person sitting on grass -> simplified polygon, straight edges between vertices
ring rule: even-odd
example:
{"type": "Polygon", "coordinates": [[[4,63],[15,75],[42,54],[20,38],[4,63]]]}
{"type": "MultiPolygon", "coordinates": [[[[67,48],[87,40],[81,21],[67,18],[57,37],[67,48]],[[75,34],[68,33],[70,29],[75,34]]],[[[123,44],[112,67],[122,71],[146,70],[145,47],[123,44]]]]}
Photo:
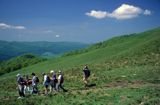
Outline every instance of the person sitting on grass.
{"type": "Polygon", "coordinates": [[[57,91],[56,86],[58,81],[57,80],[55,71],[51,70],[50,73],[51,73],[51,77],[50,88],[50,93],[54,91],[52,90],[57,91]]]}
{"type": "Polygon", "coordinates": [[[90,75],[90,71],[87,65],[85,65],[85,67],[83,69],[83,79],[85,88],[88,87],[88,79],[90,75]]]}
{"type": "Polygon", "coordinates": [[[20,74],[17,74],[17,78],[18,88],[19,97],[17,98],[20,99],[24,97],[25,97],[24,90],[24,86],[25,82],[23,78],[20,74]]]}
{"type": "Polygon", "coordinates": [[[45,95],[48,95],[48,88],[50,84],[50,78],[47,74],[43,73],[42,72],[43,78],[43,84],[45,88],[45,95]]]}
{"type": "Polygon", "coordinates": [[[38,94],[39,90],[38,92],[38,87],[39,79],[35,74],[35,73],[30,74],[33,76],[32,79],[32,94],[38,94]]]}
{"type": "Polygon", "coordinates": [[[64,80],[64,78],[61,71],[59,71],[58,81],[57,85],[57,89],[59,92],[60,88],[64,91],[62,92],[67,92],[66,88],[65,90],[64,88],[62,84],[63,84],[64,80]]]}

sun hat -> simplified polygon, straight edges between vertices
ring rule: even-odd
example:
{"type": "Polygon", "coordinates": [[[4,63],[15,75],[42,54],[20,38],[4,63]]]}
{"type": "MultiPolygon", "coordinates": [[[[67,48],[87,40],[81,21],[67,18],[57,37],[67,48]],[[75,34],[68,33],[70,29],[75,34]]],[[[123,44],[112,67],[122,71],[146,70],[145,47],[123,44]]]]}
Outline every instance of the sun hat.
{"type": "Polygon", "coordinates": [[[16,76],[19,77],[22,75],[18,73],[16,76]]]}
{"type": "Polygon", "coordinates": [[[51,70],[50,73],[54,73],[54,70],[51,70]]]}

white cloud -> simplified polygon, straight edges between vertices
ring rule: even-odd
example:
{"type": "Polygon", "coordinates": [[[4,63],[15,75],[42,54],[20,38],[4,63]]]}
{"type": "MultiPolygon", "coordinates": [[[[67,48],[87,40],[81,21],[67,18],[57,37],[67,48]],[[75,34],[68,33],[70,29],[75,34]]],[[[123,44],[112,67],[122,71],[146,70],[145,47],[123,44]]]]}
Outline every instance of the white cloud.
{"type": "Polygon", "coordinates": [[[12,26],[13,29],[27,29],[23,26],[12,26]]]}
{"type": "Polygon", "coordinates": [[[112,17],[118,19],[130,19],[136,17],[144,11],[141,9],[141,8],[133,6],[134,5],[123,4],[115,10],[111,13],[110,13],[108,17],[112,17]]]}
{"type": "Polygon", "coordinates": [[[44,31],[44,33],[53,33],[53,31],[51,30],[48,30],[44,31]]]}
{"type": "Polygon", "coordinates": [[[0,29],[4,29],[11,28],[11,26],[4,23],[0,23],[0,29]]]}
{"type": "Polygon", "coordinates": [[[134,18],[139,16],[141,14],[146,15],[150,15],[151,13],[151,11],[146,9],[147,10],[144,10],[139,7],[134,6],[132,5],[126,4],[122,4],[122,5],[110,13],[111,12],[103,11],[99,11],[91,10],[90,13],[86,13],[87,16],[89,16],[100,19],[108,17],[113,18],[115,18],[119,20],[128,19],[134,18]]]}
{"type": "Polygon", "coordinates": [[[21,30],[22,29],[26,29],[26,27],[22,26],[11,25],[4,23],[0,23],[0,29],[16,29],[21,30]]]}
{"type": "Polygon", "coordinates": [[[59,35],[55,35],[56,38],[59,38],[61,36],[59,35]]]}
{"type": "Polygon", "coordinates": [[[143,14],[146,15],[151,15],[151,11],[146,9],[146,11],[145,9],[143,14]]]}
{"type": "Polygon", "coordinates": [[[92,10],[88,13],[86,13],[86,15],[100,19],[105,18],[107,16],[107,12],[105,11],[98,11],[92,10]]]}

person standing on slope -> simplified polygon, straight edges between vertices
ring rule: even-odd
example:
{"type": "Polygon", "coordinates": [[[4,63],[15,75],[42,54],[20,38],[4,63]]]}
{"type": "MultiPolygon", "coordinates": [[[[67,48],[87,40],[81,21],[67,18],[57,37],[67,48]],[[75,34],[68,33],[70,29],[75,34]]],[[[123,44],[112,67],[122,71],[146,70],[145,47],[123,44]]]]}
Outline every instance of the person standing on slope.
{"type": "Polygon", "coordinates": [[[18,100],[19,99],[23,97],[25,97],[24,90],[24,86],[25,82],[21,75],[19,74],[15,75],[17,76],[18,90],[19,94],[18,100]]]}
{"type": "Polygon", "coordinates": [[[59,71],[58,81],[57,85],[57,89],[59,92],[60,88],[64,91],[62,92],[67,92],[66,88],[65,90],[64,88],[62,84],[63,84],[64,80],[64,78],[61,71],[59,71]]]}
{"type": "Polygon", "coordinates": [[[57,91],[56,87],[58,80],[57,82],[56,74],[54,70],[51,70],[50,73],[51,73],[51,77],[50,88],[50,94],[53,90],[54,88],[54,91],[57,91]]]}
{"type": "Polygon", "coordinates": [[[26,95],[27,92],[31,93],[32,92],[31,88],[32,82],[31,78],[30,80],[28,75],[25,76],[25,80],[26,84],[25,82],[24,92],[26,95]]]}
{"type": "Polygon", "coordinates": [[[83,79],[85,87],[85,89],[88,85],[88,79],[90,75],[90,71],[87,65],[85,65],[85,67],[83,69],[83,79]]]}
{"type": "Polygon", "coordinates": [[[38,94],[38,86],[39,80],[37,76],[36,77],[35,73],[30,74],[33,76],[32,79],[32,94],[38,94]]]}
{"type": "Polygon", "coordinates": [[[43,74],[43,84],[45,88],[45,95],[48,95],[48,88],[50,84],[50,78],[47,74],[43,73],[42,76],[43,74]]]}

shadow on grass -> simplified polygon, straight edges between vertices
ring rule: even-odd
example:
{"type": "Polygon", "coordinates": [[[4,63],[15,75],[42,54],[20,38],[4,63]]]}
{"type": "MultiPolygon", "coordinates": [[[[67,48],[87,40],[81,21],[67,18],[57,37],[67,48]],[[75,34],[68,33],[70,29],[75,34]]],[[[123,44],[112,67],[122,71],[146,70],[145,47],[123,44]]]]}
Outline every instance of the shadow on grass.
{"type": "Polygon", "coordinates": [[[93,87],[97,85],[94,83],[87,85],[87,87],[93,87]]]}

